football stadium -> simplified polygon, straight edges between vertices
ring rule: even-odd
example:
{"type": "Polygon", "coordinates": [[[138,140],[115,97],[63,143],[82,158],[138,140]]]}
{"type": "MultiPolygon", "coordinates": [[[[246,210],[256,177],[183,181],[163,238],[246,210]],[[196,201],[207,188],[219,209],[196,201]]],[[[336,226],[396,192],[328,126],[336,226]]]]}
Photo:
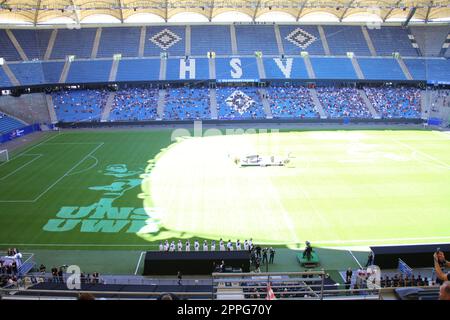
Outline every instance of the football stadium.
{"type": "Polygon", "coordinates": [[[450,256],[450,7],[448,1],[359,1],[186,0],[100,1],[70,0],[0,0],[0,273],[0,299],[5,300],[262,300],[450,300],[450,263],[444,258],[450,256]]]}

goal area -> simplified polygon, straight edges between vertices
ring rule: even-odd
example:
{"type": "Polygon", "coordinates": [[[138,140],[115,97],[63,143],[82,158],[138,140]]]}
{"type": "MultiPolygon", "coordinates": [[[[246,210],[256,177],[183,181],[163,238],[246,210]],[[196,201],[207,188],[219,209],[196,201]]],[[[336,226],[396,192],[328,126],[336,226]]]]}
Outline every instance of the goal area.
{"type": "Polygon", "coordinates": [[[9,154],[7,149],[0,149],[0,163],[9,161],[9,154]]]}

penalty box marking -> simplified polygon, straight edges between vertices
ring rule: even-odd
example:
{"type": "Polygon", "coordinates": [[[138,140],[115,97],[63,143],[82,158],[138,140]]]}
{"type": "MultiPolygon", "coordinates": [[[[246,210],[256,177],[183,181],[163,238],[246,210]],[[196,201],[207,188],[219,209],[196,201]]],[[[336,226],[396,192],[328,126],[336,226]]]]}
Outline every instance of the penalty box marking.
{"type": "MultiPolygon", "coordinates": [[[[35,161],[43,156],[43,154],[22,154],[17,157],[13,158],[16,159],[19,157],[28,156],[34,156],[34,158],[30,160],[21,166],[3,177],[0,178],[0,181],[2,181],[8,178],[9,177],[22,169],[35,161]]],[[[6,162],[9,163],[10,163],[10,161],[6,162]]],[[[13,161],[12,159],[11,161],[13,161]]]]}
{"type": "MultiPolygon", "coordinates": [[[[102,142],[99,142],[101,143],[95,143],[97,146],[78,162],[67,171],[59,178],[52,184],[37,196],[35,199],[31,200],[0,200],[0,203],[34,203],[36,202],[57,184],[67,176],[82,163],[94,153],[101,147],[106,143],[102,142]]],[[[81,144],[92,145],[93,143],[78,143],[81,144]]],[[[67,143],[56,143],[62,145],[67,143]]],[[[57,144],[55,143],[51,143],[47,145],[57,144]]],[[[27,155],[23,153],[19,155],[27,155]]],[[[45,142],[45,141],[39,144],[40,145],[45,142]]],[[[38,145],[34,146],[37,147],[38,145]]],[[[47,141],[50,139],[46,140],[47,141]]],[[[31,148],[32,149],[35,147],[31,148]]]]}

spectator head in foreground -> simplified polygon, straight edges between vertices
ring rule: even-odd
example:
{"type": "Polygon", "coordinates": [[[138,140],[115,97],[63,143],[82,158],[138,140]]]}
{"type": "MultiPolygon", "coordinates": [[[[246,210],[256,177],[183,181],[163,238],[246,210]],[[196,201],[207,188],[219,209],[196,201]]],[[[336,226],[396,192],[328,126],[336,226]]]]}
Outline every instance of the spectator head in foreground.
{"type": "Polygon", "coordinates": [[[95,298],[92,294],[88,293],[81,293],[80,295],[79,293],[78,300],[95,300],[95,298]]]}
{"type": "Polygon", "coordinates": [[[439,300],[443,300],[450,301],[450,281],[446,281],[441,285],[440,289],[439,300]]]}

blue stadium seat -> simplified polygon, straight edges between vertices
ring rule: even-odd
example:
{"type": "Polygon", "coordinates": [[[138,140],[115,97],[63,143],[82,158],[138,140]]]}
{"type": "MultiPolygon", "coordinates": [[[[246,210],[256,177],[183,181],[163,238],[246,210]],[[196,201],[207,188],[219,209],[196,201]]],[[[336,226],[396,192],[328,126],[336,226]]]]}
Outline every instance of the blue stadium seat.
{"type": "Polygon", "coordinates": [[[66,83],[85,83],[106,82],[109,80],[109,76],[112,64],[112,60],[88,60],[86,61],[76,61],[72,62],[67,78],[66,83]]]}
{"type": "Polygon", "coordinates": [[[409,34],[407,30],[400,27],[394,27],[384,26],[379,29],[368,29],[368,32],[371,38],[373,44],[378,55],[387,56],[385,55],[390,55],[394,52],[399,52],[403,56],[418,56],[418,52],[412,45],[411,41],[408,36],[409,34]]]}
{"type": "Polygon", "coordinates": [[[427,69],[426,60],[424,59],[415,58],[417,59],[404,58],[403,60],[409,71],[414,80],[419,80],[423,81],[427,80],[427,72],[426,67],[427,69]]]}
{"type": "Polygon", "coordinates": [[[45,83],[43,70],[41,62],[22,62],[20,63],[15,63],[9,64],[9,67],[21,85],[27,85],[40,84],[45,83]]]}
{"type": "Polygon", "coordinates": [[[140,28],[136,27],[114,27],[112,28],[104,28],[103,27],[98,50],[97,57],[101,57],[112,58],[114,54],[122,54],[123,57],[138,57],[140,34],[140,28]]]}
{"type": "Polygon", "coordinates": [[[185,56],[185,26],[166,26],[168,27],[160,26],[147,27],[146,32],[146,37],[144,53],[145,56],[160,56],[160,52],[167,52],[171,56],[185,56]]]}
{"type": "Polygon", "coordinates": [[[420,118],[421,114],[420,109],[421,93],[420,89],[415,88],[399,87],[401,88],[377,87],[373,88],[369,87],[365,87],[364,90],[371,103],[377,112],[383,118],[420,118]]]}
{"type": "Polygon", "coordinates": [[[107,99],[107,92],[103,90],[76,90],[74,91],[61,91],[52,93],[53,102],[58,120],[62,122],[82,122],[99,121],[101,116],[102,111],[107,99]]]}
{"type": "Polygon", "coordinates": [[[279,27],[285,54],[288,55],[298,55],[302,51],[307,51],[311,55],[323,55],[325,54],[319,32],[317,26],[301,25],[280,25],[279,27]]]}
{"type": "Polygon", "coordinates": [[[350,59],[348,58],[333,58],[315,57],[311,57],[310,59],[317,78],[328,79],[357,79],[356,74],[350,59]]]}
{"type": "Polygon", "coordinates": [[[423,55],[428,56],[440,56],[441,49],[443,44],[447,37],[450,31],[450,25],[446,25],[444,26],[416,26],[410,27],[411,32],[415,37],[416,41],[420,48],[423,55]]]}
{"type": "Polygon", "coordinates": [[[297,87],[293,86],[271,86],[266,89],[269,97],[268,99],[270,104],[272,114],[274,118],[318,118],[319,114],[315,109],[313,101],[307,88],[301,86],[297,87]]]}
{"type": "Polygon", "coordinates": [[[364,75],[366,80],[382,80],[386,79],[393,80],[407,80],[403,72],[396,59],[392,58],[358,58],[359,65],[364,75]]]}
{"type": "Polygon", "coordinates": [[[7,87],[11,86],[11,83],[9,79],[1,66],[0,67],[0,88],[3,87],[7,87]]]}
{"type": "Polygon", "coordinates": [[[45,83],[51,84],[55,84],[59,83],[59,80],[65,63],[63,62],[57,62],[53,61],[51,62],[43,62],[41,63],[44,76],[44,79],[45,83]]]}
{"type": "Polygon", "coordinates": [[[159,89],[149,88],[143,88],[137,87],[118,91],[116,92],[110,114],[109,121],[136,121],[155,120],[157,117],[157,108],[159,93],[159,89]]]}
{"type": "Polygon", "coordinates": [[[164,113],[164,119],[169,120],[191,120],[210,119],[210,114],[209,91],[207,88],[196,88],[194,89],[182,87],[183,88],[172,88],[167,90],[166,101],[164,113]]]}
{"type": "Polygon", "coordinates": [[[53,30],[11,30],[23,50],[27,56],[29,60],[38,59],[42,60],[46,52],[52,31],[53,30]]]}
{"type": "Polygon", "coordinates": [[[92,51],[96,32],[97,28],[85,28],[83,29],[76,29],[72,30],[68,29],[58,29],[57,35],[55,41],[51,56],[51,59],[63,59],[69,55],[74,55],[78,58],[90,58],[92,51]]]}
{"type": "Polygon", "coordinates": [[[242,119],[260,119],[265,118],[265,114],[263,110],[261,100],[257,88],[251,87],[222,87],[216,89],[218,109],[218,118],[231,120],[242,119]]]}
{"type": "Polygon", "coordinates": [[[191,55],[199,55],[206,56],[207,52],[213,51],[218,55],[232,55],[231,44],[230,26],[210,25],[206,26],[191,26],[191,55]]]}
{"type": "Polygon", "coordinates": [[[343,88],[333,87],[318,87],[317,89],[319,101],[320,101],[324,110],[330,118],[371,118],[371,114],[360,95],[358,91],[354,88],[343,88]]]}
{"type": "Polygon", "coordinates": [[[257,51],[261,51],[266,55],[279,55],[279,52],[275,36],[275,30],[273,25],[262,25],[258,26],[254,25],[236,25],[235,30],[236,30],[237,48],[239,54],[253,54],[257,51]]]}
{"type": "Polygon", "coordinates": [[[0,29],[0,57],[1,57],[8,61],[21,61],[22,59],[9,38],[5,30],[0,29]]]}
{"type": "Polygon", "coordinates": [[[359,56],[370,56],[371,54],[366,41],[363,34],[360,26],[323,26],[328,44],[332,55],[346,55],[347,52],[353,52],[359,56]]]}
{"type": "Polygon", "coordinates": [[[160,59],[122,59],[119,63],[116,79],[118,81],[152,81],[159,80],[160,64],[160,59]]]}
{"type": "Polygon", "coordinates": [[[18,129],[24,127],[25,125],[21,122],[4,114],[0,112],[0,133],[7,133],[16,129],[18,129]]]}

